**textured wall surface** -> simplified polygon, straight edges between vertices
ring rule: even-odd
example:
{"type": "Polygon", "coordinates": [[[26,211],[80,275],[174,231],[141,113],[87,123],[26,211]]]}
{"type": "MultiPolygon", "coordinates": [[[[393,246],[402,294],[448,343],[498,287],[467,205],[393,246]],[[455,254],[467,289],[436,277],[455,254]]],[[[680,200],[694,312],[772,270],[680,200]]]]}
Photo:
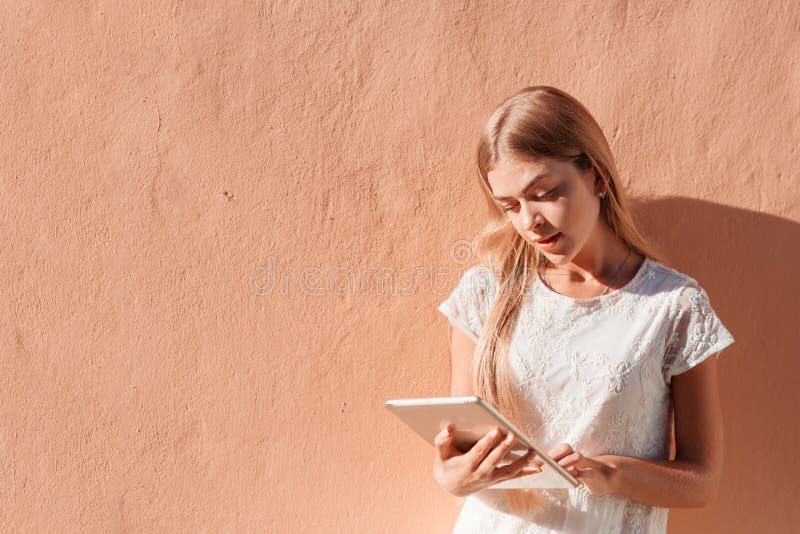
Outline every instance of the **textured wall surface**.
{"type": "Polygon", "coordinates": [[[704,509],[670,511],[670,532],[779,532],[799,523],[796,410],[798,403],[797,312],[800,235],[800,10],[796,2],[330,2],[94,2],[4,2],[0,14],[0,169],[2,264],[0,279],[0,525],[3,531],[85,531],[449,532],[461,503],[439,489],[431,475],[432,450],[382,407],[388,397],[446,395],[449,387],[449,324],[434,308],[450,290],[429,284],[438,268],[453,282],[470,263],[459,246],[483,225],[485,212],[472,165],[476,135],[496,103],[525,85],[548,84],[564,88],[586,104],[605,130],[643,225],[668,254],[672,266],[699,279],[737,341],[720,359],[727,443],[724,484],[717,503],[704,509]]]}

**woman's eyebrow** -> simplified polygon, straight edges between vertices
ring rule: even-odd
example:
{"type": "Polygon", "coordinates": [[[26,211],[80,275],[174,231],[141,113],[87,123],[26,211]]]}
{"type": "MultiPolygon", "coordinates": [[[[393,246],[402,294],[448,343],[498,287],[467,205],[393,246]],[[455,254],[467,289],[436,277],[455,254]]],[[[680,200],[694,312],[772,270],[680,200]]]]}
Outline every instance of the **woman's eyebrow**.
{"type": "MultiPolygon", "coordinates": [[[[521,194],[525,194],[537,181],[550,175],[550,172],[547,172],[534,176],[532,180],[525,186],[521,193],[521,194]]],[[[499,201],[512,199],[514,197],[502,196],[498,196],[492,195],[494,199],[499,201]]]]}

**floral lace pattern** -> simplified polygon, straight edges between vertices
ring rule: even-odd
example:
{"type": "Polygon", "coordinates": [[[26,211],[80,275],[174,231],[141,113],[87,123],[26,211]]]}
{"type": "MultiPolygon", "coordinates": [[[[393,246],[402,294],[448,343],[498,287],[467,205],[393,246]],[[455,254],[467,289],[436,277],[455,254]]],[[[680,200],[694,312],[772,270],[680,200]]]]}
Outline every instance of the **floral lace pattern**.
{"type": "MultiPolygon", "coordinates": [[[[533,441],[546,450],[564,441],[586,455],[620,455],[651,459],[668,459],[671,376],[683,373],[735,341],[713,310],[707,294],[694,279],[647,257],[634,277],[621,288],[591,299],[575,299],[555,292],[537,279],[526,294],[510,343],[509,365],[525,399],[523,429],[533,441]]],[[[568,490],[540,490],[550,505],[530,518],[513,516],[488,490],[466,498],[453,533],[494,532],[498,533],[541,532],[666,532],[667,510],[634,502],[618,495],[593,496],[584,486],[568,490]]],[[[497,292],[497,282],[489,268],[479,265],[465,272],[454,291],[437,309],[477,342],[497,292]]]]}

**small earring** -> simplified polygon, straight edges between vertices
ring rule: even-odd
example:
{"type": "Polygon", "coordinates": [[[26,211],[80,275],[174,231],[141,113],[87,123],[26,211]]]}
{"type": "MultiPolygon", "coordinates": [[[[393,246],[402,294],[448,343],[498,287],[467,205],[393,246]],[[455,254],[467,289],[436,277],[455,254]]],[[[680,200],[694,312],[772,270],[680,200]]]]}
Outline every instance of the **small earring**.
{"type": "Polygon", "coordinates": [[[601,197],[599,198],[604,198],[606,196],[606,192],[604,190],[599,196],[601,197]]]}

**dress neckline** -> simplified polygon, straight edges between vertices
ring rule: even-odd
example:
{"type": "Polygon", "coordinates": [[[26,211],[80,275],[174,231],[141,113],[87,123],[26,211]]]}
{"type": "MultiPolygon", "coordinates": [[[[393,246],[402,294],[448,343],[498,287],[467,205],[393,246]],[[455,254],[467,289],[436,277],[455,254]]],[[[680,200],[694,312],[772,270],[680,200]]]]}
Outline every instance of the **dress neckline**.
{"type": "Polygon", "coordinates": [[[546,285],[538,275],[536,278],[537,282],[545,293],[551,298],[568,302],[580,304],[586,303],[587,304],[599,302],[607,299],[614,298],[626,292],[630,292],[643,276],[651,261],[649,257],[645,256],[635,275],[625,284],[619,288],[598,296],[585,298],[576,298],[561,294],[553,290],[546,285]]]}

